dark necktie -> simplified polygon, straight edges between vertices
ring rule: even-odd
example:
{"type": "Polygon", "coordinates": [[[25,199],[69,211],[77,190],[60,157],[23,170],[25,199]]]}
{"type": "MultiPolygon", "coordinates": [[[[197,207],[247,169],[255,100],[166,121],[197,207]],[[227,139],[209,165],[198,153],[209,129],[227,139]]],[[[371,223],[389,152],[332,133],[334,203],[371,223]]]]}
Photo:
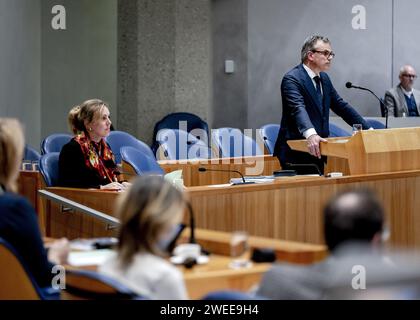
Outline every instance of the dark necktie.
{"type": "Polygon", "coordinates": [[[321,81],[319,76],[315,76],[313,79],[315,80],[316,86],[316,90],[318,98],[322,106],[323,103],[321,102],[323,101],[321,89],[321,81]]]}
{"type": "Polygon", "coordinates": [[[415,99],[413,94],[411,94],[411,95],[408,99],[408,103],[407,103],[409,114],[410,117],[415,116],[419,116],[415,99]]]}

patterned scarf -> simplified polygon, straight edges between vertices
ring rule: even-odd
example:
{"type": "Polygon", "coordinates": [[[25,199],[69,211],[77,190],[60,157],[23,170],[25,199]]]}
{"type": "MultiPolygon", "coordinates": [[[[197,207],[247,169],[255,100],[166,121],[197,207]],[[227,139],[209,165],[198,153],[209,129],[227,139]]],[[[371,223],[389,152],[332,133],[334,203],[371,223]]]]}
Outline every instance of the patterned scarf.
{"type": "Polygon", "coordinates": [[[80,146],[85,159],[85,163],[87,167],[93,168],[102,179],[106,179],[110,182],[117,181],[117,176],[119,173],[117,167],[115,163],[115,158],[113,153],[103,138],[97,143],[88,139],[83,132],[75,137],[75,140],[80,146]]]}

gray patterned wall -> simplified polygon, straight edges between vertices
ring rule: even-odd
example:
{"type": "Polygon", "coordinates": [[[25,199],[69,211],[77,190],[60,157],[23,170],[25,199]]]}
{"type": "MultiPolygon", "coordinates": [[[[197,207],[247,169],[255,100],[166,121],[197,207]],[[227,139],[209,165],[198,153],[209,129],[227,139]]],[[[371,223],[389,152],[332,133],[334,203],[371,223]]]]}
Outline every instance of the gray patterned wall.
{"type": "Polygon", "coordinates": [[[25,126],[26,136],[27,142],[38,149],[41,134],[41,92],[40,88],[41,68],[40,64],[41,54],[41,35],[40,2],[32,0],[0,0],[0,117],[18,117],[25,126]]]}
{"type": "Polygon", "coordinates": [[[68,112],[71,107],[87,99],[94,98],[100,98],[110,103],[112,120],[116,123],[117,119],[116,105],[117,87],[116,83],[117,75],[117,4],[115,0],[42,0],[42,58],[41,62],[42,70],[41,82],[42,102],[42,138],[54,132],[69,132],[66,120],[68,112]],[[62,4],[66,9],[66,30],[54,30],[51,26],[52,15],[51,8],[57,4],[62,4]]]}
{"type": "Polygon", "coordinates": [[[305,37],[313,33],[329,35],[336,55],[329,73],[338,92],[365,116],[379,116],[379,105],[368,93],[344,88],[346,80],[370,88],[382,97],[384,91],[398,82],[398,69],[402,64],[410,63],[420,70],[420,48],[418,34],[420,23],[418,17],[419,1],[409,0],[209,0],[0,0],[0,111],[2,116],[17,116],[26,124],[28,142],[36,146],[45,135],[54,132],[67,131],[66,116],[71,105],[91,97],[102,97],[111,103],[114,123],[118,129],[125,130],[150,143],[154,123],[168,113],[178,111],[194,112],[208,121],[212,127],[231,126],[242,128],[256,128],[266,123],[279,123],[281,115],[281,102],[279,88],[283,74],[299,62],[299,51],[305,37]],[[64,4],[67,10],[67,31],[53,31],[51,27],[51,7],[56,4],[64,4]],[[363,5],[366,9],[366,30],[353,30],[351,23],[354,16],[351,8],[356,5],[363,5]],[[224,60],[235,60],[235,74],[225,74],[224,60]]]}
{"type": "Polygon", "coordinates": [[[128,131],[147,143],[151,144],[154,124],[169,113],[182,111],[195,113],[207,121],[211,121],[210,114],[212,100],[211,63],[211,39],[210,4],[209,0],[179,0],[175,1],[161,0],[152,1],[148,0],[120,0],[119,5],[119,52],[118,56],[119,72],[118,97],[119,129],[128,131]],[[128,11],[127,6],[133,9],[128,11]]]}
{"type": "Polygon", "coordinates": [[[249,89],[248,112],[248,125],[254,128],[273,121],[279,124],[281,117],[281,102],[280,87],[282,76],[300,62],[300,52],[304,39],[312,34],[328,35],[336,55],[329,73],[334,85],[341,96],[348,101],[362,114],[368,116],[380,116],[379,103],[366,92],[345,89],[345,82],[350,81],[361,86],[365,86],[382,95],[391,85],[392,57],[392,0],[319,0],[315,1],[301,0],[290,1],[280,0],[261,0],[259,1],[249,1],[248,39],[249,43],[248,58],[248,83],[249,89]],[[356,5],[363,5],[366,9],[366,30],[356,30],[352,29],[352,8],[356,5]]]}

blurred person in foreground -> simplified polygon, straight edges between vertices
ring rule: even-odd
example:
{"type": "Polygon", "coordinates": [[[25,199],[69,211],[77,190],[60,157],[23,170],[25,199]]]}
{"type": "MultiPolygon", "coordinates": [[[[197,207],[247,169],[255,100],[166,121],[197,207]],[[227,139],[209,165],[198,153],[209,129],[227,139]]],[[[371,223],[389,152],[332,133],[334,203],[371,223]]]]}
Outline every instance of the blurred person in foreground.
{"type": "Polygon", "coordinates": [[[401,283],[401,279],[420,279],[420,263],[411,256],[384,251],[382,245],[384,226],[384,212],[382,206],[374,194],[366,189],[341,192],[331,199],[324,209],[324,235],[326,244],[331,254],[325,261],[307,266],[279,263],[264,275],[257,293],[258,295],[274,299],[304,299],[345,298],[359,298],[359,289],[365,293],[369,293],[371,297],[382,298],[375,295],[374,288],[391,283],[401,283]]]}
{"type": "Polygon", "coordinates": [[[117,208],[117,214],[121,222],[119,234],[119,243],[117,253],[100,267],[99,271],[118,280],[140,295],[152,299],[184,299],[188,298],[182,274],[179,269],[166,260],[168,245],[173,240],[175,231],[182,219],[185,208],[185,200],[182,192],[161,177],[153,176],[141,176],[136,178],[128,191],[121,195],[117,208]]]}
{"type": "Polygon", "coordinates": [[[0,118],[0,236],[5,240],[12,245],[22,258],[39,287],[50,287],[52,279],[56,274],[51,272],[54,264],[61,264],[66,263],[69,250],[69,245],[67,239],[61,239],[50,243],[48,253],[44,246],[35,210],[25,198],[17,194],[17,182],[25,145],[22,127],[18,120],[9,118],[0,118]]]}

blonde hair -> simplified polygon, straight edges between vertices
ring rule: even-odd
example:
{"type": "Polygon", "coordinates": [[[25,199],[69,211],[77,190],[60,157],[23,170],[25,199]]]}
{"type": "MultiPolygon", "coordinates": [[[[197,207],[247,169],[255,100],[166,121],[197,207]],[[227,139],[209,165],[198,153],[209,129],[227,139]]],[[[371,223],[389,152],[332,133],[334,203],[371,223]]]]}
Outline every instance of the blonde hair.
{"type": "Polygon", "coordinates": [[[169,229],[173,225],[181,220],[185,207],[185,201],[182,192],[160,177],[154,176],[142,176],[136,178],[130,188],[122,197],[117,205],[117,214],[121,221],[121,225],[119,235],[119,249],[118,254],[119,260],[123,268],[126,268],[132,261],[134,255],[138,252],[147,252],[158,255],[163,255],[163,252],[158,248],[157,244],[164,231],[169,229]]]}
{"type": "Polygon", "coordinates": [[[68,123],[71,130],[74,134],[78,134],[78,133],[82,132],[89,133],[85,125],[85,121],[91,123],[95,119],[100,117],[104,108],[107,107],[109,110],[109,104],[99,99],[91,99],[85,101],[81,104],[73,107],[70,111],[68,115],[68,123]]]}
{"type": "Polygon", "coordinates": [[[17,192],[17,180],[21,163],[23,156],[25,141],[22,127],[20,123],[17,119],[9,118],[0,118],[0,184],[8,191],[17,192]]]}

